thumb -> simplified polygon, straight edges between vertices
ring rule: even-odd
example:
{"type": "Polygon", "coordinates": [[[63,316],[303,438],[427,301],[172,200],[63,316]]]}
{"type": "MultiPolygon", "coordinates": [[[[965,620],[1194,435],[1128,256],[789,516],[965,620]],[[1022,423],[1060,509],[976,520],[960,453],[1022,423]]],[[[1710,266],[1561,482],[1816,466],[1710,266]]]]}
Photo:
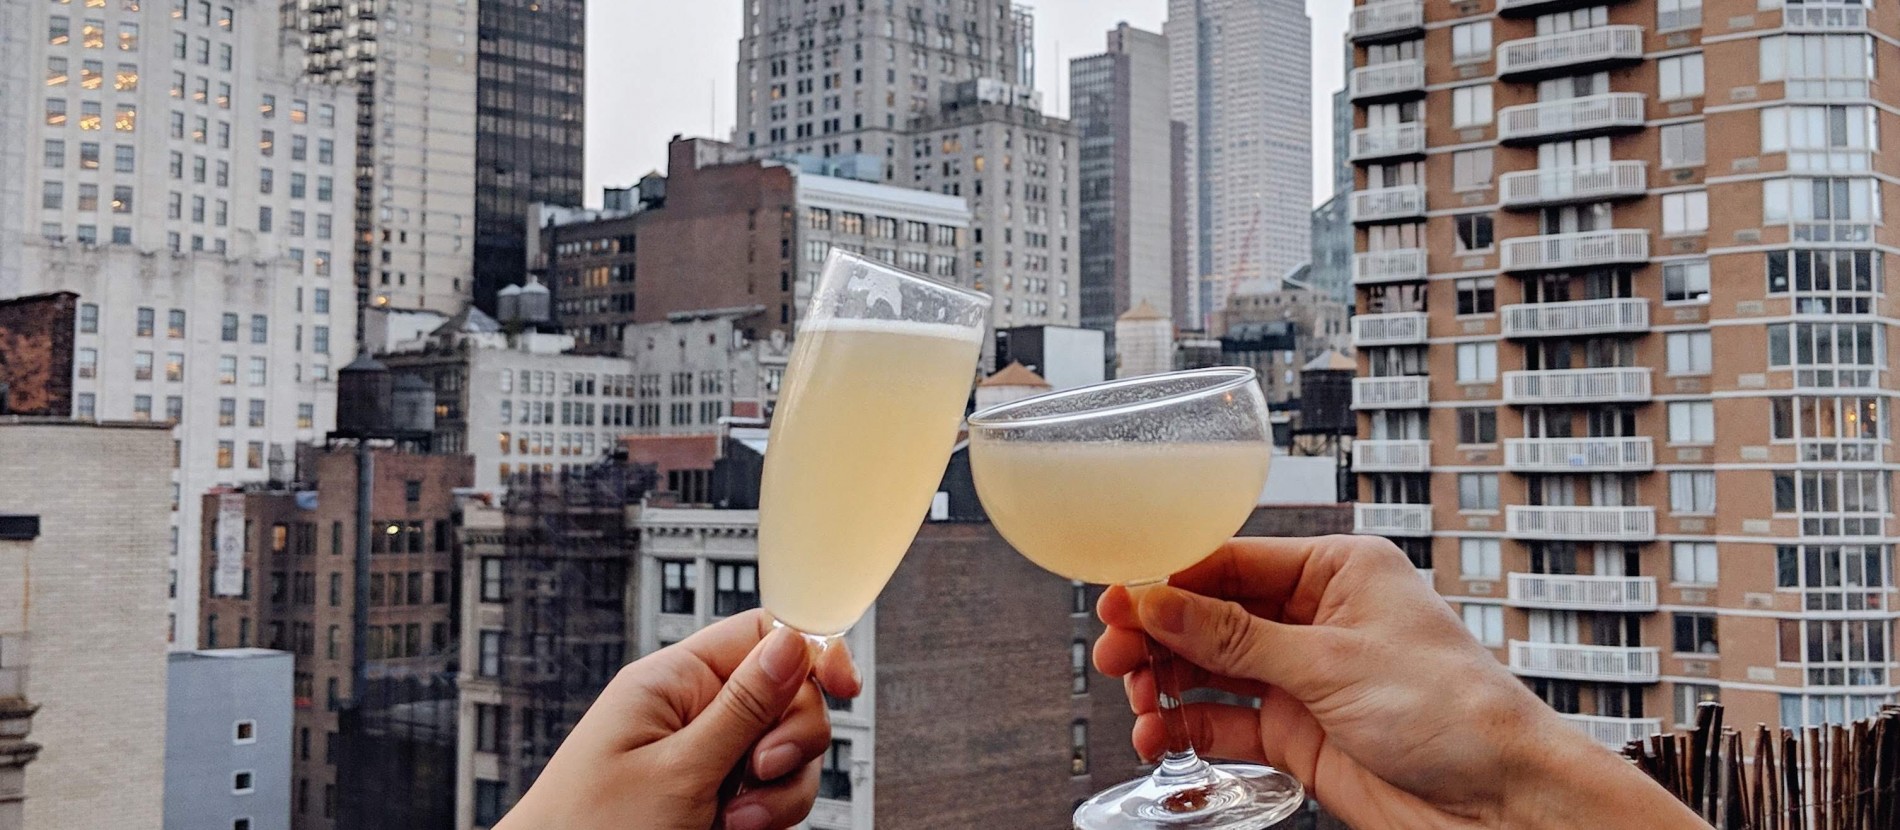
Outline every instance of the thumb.
{"type": "Polygon", "coordinates": [[[1238,679],[1257,681],[1279,687],[1302,701],[1313,701],[1327,694],[1321,672],[1337,663],[1317,653],[1324,645],[1321,632],[1311,627],[1287,625],[1257,617],[1236,603],[1212,599],[1167,586],[1156,586],[1144,592],[1138,610],[1143,627],[1153,639],[1179,656],[1214,673],[1238,679]]]}
{"type": "Polygon", "coordinates": [[[677,734],[684,745],[693,747],[695,759],[722,770],[733,768],[760,739],[777,724],[795,700],[811,673],[812,659],[808,646],[796,632],[782,628],[772,631],[740,665],[706,709],[677,734]]]}

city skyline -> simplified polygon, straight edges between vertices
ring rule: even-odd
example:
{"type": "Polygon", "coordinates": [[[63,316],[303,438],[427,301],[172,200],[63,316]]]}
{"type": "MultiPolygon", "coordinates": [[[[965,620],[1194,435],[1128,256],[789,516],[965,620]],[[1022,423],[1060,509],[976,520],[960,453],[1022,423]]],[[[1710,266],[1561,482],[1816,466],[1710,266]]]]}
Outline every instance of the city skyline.
{"type": "MultiPolygon", "coordinates": [[[[588,76],[597,80],[588,89],[586,205],[599,206],[601,188],[630,185],[649,172],[665,169],[667,140],[675,135],[729,139],[734,119],[734,66],[738,59],[741,4],[728,0],[691,4],[666,4],[648,0],[590,8],[588,76]],[[648,43],[674,42],[691,38],[706,48],[684,52],[617,47],[630,39],[648,43]],[[668,77],[665,84],[641,84],[639,78],[668,77]]],[[[1045,0],[1027,4],[1036,12],[1037,88],[1043,93],[1048,114],[1066,118],[1070,115],[1069,60],[1103,52],[1107,33],[1121,22],[1159,34],[1167,14],[1167,0],[1045,0]]],[[[1314,189],[1316,205],[1332,195],[1331,139],[1331,94],[1343,85],[1344,62],[1324,57],[1341,54],[1350,5],[1307,0],[1307,11],[1312,20],[1314,107],[1314,189]]]]}

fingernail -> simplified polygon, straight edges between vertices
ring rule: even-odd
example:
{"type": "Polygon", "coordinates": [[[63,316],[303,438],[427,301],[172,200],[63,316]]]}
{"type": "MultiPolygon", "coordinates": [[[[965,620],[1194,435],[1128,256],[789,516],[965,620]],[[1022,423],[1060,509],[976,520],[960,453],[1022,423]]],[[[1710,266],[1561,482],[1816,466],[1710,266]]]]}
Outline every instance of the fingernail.
{"type": "Polygon", "coordinates": [[[1172,588],[1160,587],[1150,591],[1143,605],[1143,616],[1146,621],[1163,632],[1174,634],[1185,633],[1188,599],[1180,592],[1172,588]]]}
{"type": "Polygon", "coordinates": [[[771,813],[766,807],[756,804],[749,804],[731,809],[726,816],[726,830],[768,830],[771,820],[771,813]]]}
{"type": "Polygon", "coordinates": [[[755,769],[758,778],[762,781],[775,781],[794,771],[798,765],[799,755],[797,748],[789,745],[774,748],[760,754],[755,769]]]}
{"type": "Polygon", "coordinates": [[[862,675],[854,660],[847,663],[850,667],[854,684],[862,690],[862,675]]]}
{"type": "Polygon", "coordinates": [[[805,643],[796,633],[786,629],[779,629],[769,635],[760,658],[760,665],[769,678],[778,683],[785,684],[796,678],[801,679],[804,672],[807,653],[805,643]]]}

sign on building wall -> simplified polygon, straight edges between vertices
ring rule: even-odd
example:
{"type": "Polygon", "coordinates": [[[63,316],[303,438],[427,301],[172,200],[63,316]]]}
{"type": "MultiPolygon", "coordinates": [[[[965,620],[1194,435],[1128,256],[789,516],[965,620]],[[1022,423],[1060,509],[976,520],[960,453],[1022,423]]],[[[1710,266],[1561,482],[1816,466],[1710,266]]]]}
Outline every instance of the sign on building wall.
{"type": "Polygon", "coordinates": [[[215,531],[216,557],[213,586],[213,595],[221,597],[236,597],[243,593],[245,509],[245,497],[241,494],[220,495],[215,531]]]}

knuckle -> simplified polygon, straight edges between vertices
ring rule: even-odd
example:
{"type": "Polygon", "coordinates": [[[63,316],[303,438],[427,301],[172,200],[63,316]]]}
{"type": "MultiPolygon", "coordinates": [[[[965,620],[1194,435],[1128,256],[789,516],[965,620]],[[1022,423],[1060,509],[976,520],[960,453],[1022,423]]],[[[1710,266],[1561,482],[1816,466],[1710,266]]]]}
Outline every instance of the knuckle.
{"type": "Polygon", "coordinates": [[[1258,633],[1248,612],[1237,603],[1226,602],[1221,604],[1216,620],[1216,631],[1217,653],[1230,661],[1230,665],[1241,665],[1248,656],[1253,654],[1258,642],[1258,633]]]}
{"type": "Polygon", "coordinates": [[[725,687],[721,694],[726,702],[726,707],[737,719],[756,727],[763,727],[774,722],[780,714],[765,695],[761,693],[748,683],[741,680],[734,680],[725,687]]]}

